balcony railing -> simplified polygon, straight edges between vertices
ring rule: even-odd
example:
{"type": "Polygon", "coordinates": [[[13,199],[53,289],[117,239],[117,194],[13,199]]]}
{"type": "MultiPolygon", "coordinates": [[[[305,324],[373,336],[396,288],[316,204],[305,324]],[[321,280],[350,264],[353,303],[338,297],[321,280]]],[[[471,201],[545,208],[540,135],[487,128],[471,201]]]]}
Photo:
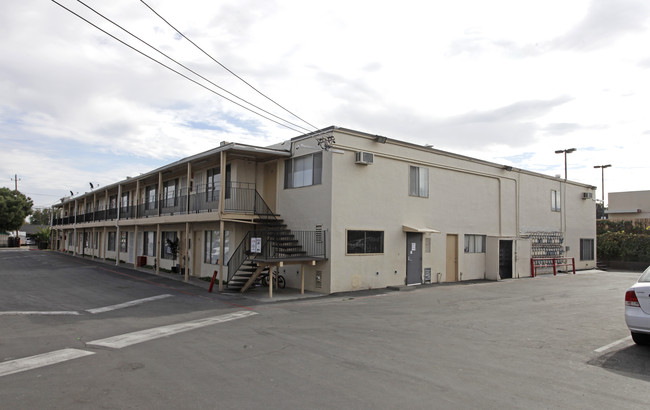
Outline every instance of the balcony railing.
{"type": "MultiPolygon", "coordinates": [[[[176,196],[165,198],[142,204],[121,207],[119,213],[119,219],[145,218],[166,215],[181,215],[191,213],[216,212],[219,208],[220,190],[215,187],[208,188],[204,185],[188,195],[185,189],[179,191],[176,196]]],[[[257,214],[262,216],[273,215],[270,210],[256,190],[255,184],[232,182],[226,187],[224,206],[224,212],[257,214]]],[[[76,223],[105,221],[118,219],[118,208],[112,208],[79,215],[76,218],[76,223]]],[[[61,218],[54,218],[53,226],[75,224],[75,216],[61,218]]]]}

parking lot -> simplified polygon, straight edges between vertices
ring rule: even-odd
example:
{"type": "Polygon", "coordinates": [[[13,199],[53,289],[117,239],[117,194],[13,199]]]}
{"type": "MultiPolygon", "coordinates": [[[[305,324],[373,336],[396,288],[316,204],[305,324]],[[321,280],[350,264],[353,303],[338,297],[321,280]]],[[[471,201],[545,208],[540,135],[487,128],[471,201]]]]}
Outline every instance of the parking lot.
{"type": "Polygon", "coordinates": [[[6,408],[426,408],[645,408],[650,379],[650,349],[634,345],[624,324],[623,294],[639,273],[588,271],[574,275],[542,276],[536,278],[417,287],[411,291],[375,290],[264,304],[235,295],[209,294],[203,288],[106,264],[47,251],[0,251],[0,407],[6,408]]]}

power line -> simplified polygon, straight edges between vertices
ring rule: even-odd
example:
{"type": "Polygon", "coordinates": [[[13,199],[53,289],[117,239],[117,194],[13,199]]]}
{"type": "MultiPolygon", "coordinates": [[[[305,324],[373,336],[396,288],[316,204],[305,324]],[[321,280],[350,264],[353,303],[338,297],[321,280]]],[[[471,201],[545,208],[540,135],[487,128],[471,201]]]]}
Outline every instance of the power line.
{"type": "Polygon", "coordinates": [[[193,79],[182,73],[172,68],[130,45],[96,25],[77,13],[55,0],[50,0],[59,6],[112,38],[135,51],[145,57],[155,62],[173,72],[218,96],[251,112],[259,116],[300,134],[302,134],[302,131],[296,129],[272,119],[249,108],[215,91],[193,79]]]}
{"type": "Polygon", "coordinates": [[[267,99],[285,111],[290,114],[312,127],[316,130],[320,129],[313,125],[287,109],[271,98],[266,95],[235,73],[220,62],[214,58],[195,43],[176,28],[164,18],[143,0],[140,0],[141,2],[175,31],[198,49],[209,58],[219,65],[231,74],[243,82],[259,94],[267,99]]]}
{"type": "Polygon", "coordinates": [[[107,17],[82,1],[80,0],[76,0],[81,4],[105,20],[109,22],[147,46],[190,72],[237,99],[261,111],[278,119],[310,133],[310,130],[300,125],[294,123],[278,116],[244,99],[238,96],[213,82],[190,68],[179,62],[165,53],[150,44],[112,20],[107,17]]]}

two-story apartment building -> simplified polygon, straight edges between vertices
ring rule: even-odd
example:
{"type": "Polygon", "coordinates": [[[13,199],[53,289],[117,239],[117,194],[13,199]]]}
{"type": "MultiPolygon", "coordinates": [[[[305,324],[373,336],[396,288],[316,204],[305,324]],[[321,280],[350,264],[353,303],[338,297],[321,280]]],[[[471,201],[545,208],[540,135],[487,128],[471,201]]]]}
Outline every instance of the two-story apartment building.
{"type": "Polygon", "coordinates": [[[275,266],[287,280],[288,286],[326,293],[417,283],[531,277],[531,257],[575,257],[577,268],[595,268],[595,204],[592,199],[595,187],[463,156],[415,144],[341,128],[331,127],[265,148],[231,142],[152,171],[73,198],[66,198],[55,206],[55,248],[90,257],[152,267],[156,271],[178,267],[188,276],[210,276],[215,269],[223,273],[222,280],[230,288],[240,288],[266,266],[275,266]],[[180,255],[173,260],[173,244],[177,240],[180,255]]]}

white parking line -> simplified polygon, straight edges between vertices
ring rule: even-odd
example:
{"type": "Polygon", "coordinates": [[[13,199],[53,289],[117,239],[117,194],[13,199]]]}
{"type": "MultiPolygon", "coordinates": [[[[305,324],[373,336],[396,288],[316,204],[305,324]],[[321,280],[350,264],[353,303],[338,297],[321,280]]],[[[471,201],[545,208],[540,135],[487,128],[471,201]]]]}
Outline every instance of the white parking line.
{"type": "Polygon", "coordinates": [[[631,335],[626,337],[594,350],[596,352],[601,353],[617,345],[627,341],[631,339],[631,335]]]}
{"type": "Polygon", "coordinates": [[[93,352],[69,348],[47,353],[0,363],[0,377],[45,366],[46,366],[94,354],[93,352]]]}
{"type": "Polygon", "coordinates": [[[162,295],[154,296],[152,297],[135,300],[129,302],[98,308],[91,309],[85,310],[88,312],[94,314],[106,312],[133,306],[151,301],[157,300],[173,296],[170,294],[164,294],[162,295]]]}
{"type": "Polygon", "coordinates": [[[257,314],[256,312],[245,310],[209,318],[201,319],[183,323],[158,327],[97,340],[88,342],[87,345],[92,346],[100,346],[118,349],[144,342],[203,327],[243,318],[257,314]]]}
{"type": "Polygon", "coordinates": [[[3,312],[0,312],[0,315],[79,315],[79,312],[75,311],[7,311],[3,312]]]}

